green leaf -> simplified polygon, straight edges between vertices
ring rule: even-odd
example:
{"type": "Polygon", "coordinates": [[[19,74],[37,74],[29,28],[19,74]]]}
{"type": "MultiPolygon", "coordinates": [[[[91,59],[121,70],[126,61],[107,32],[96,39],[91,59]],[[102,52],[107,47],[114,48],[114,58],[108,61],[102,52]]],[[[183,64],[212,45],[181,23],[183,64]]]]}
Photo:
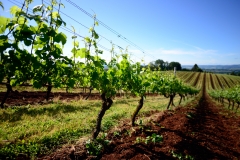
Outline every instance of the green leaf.
{"type": "Polygon", "coordinates": [[[73,42],[75,47],[77,47],[78,49],[79,45],[79,43],[80,42],[77,41],[73,42]]]}
{"type": "Polygon", "coordinates": [[[77,53],[77,50],[78,49],[74,48],[70,51],[76,56],[75,54],[77,53]]]}
{"type": "Polygon", "coordinates": [[[59,16],[58,12],[54,11],[56,12],[52,12],[52,18],[57,18],[59,16]]]}
{"type": "Polygon", "coordinates": [[[42,86],[38,81],[34,81],[33,84],[34,87],[37,88],[41,88],[42,86]]]}
{"type": "Polygon", "coordinates": [[[23,17],[19,17],[18,20],[18,24],[24,24],[25,22],[25,18],[23,17]]]}
{"type": "Polygon", "coordinates": [[[32,43],[32,41],[27,39],[26,40],[25,38],[24,43],[26,46],[30,46],[32,43]]]}
{"type": "Polygon", "coordinates": [[[4,33],[6,29],[7,24],[11,21],[10,20],[9,18],[3,17],[1,15],[0,20],[0,34],[4,33]]]}
{"type": "Polygon", "coordinates": [[[62,33],[58,33],[54,38],[54,41],[58,43],[60,43],[61,41],[62,45],[66,44],[67,38],[67,37],[64,33],[60,32],[62,33]]]}
{"type": "Polygon", "coordinates": [[[11,79],[10,84],[12,86],[16,86],[17,82],[17,79],[11,79]]]}
{"type": "Polygon", "coordinates": [[[78,37],[76,36],[72,36],[72,39],[76,39],[78,37]]]}
{"type": "Polygon", "coordinates": [[[47,8],[48,11],[51,11],[52,9],[51,5],[50,7],[49,5],[47,8]]]}
{"type": "Polygon", "coordinates": [[[20,8],[16,6],[12,6],[10,9],[10,13],[13,15],[15,15],[18,11],[22,11],[21,10],[20,8]]]}
{"type": "Polygon", "coordinates": [[[42,10],[43,6],[44,5],[38,5],[34,7],[33,8],[33,13],[40,12],[42,10]]]}
{"type": "Polygon", "coordinates": [[[95,25],[98,26],[99,25],[98,22],[99,21],[95,21],[95,25]]]}
{"type": "Polygon", "coordinates": [[[94,31],[93,30],[93,35],[95,39],[98,39],[99,38],[98,34],[94,31]]]}
{"type": "Polygon", "coordinates": [[[87,49],[85,48],[80,48],[82,49],[78,49],[75,56],[77,57],[84,58],[86,57],[87,49]]]}
{"type": "Polygon", "coordinates": [[[1,1],[0,3],[0,8],[1,6],[3,10],[4,8],[4,7],[1,1]]]}
{"type": "Polygon", "coordinates": [[[93,30],[93,28],[91,26],[89,29],[89,32],[92,32],[93,30]]]}
{"type": "Polygon", "coordinates": [[[92,72],[92,78],[91,76],[92,80],[92,81],[96,81],[98,78],[99,77],[97,72],[95,71],[92,72]]]}
{"type": "Polygon", "coordinates": [[[30,26],[29,29],[31,31],[34,33],[36,33],[36,27],[30,26]]]}
{"type": "Polygon", "coordinates": [[[62,25],[63,21],[58,19],[56,21],[56,26],[60,27],[62,25]]]}
{"type": "Polygon", "coordinates": [[[64,8],[65,8],[64,4],[62,3],[59,4],[64,8]]]}
{"type": "Polygon", "coordinates": [[[91,39],[89,37],[85,37],[85,40],[87,43],[91,43],[91,39]]]}
{"type": "Polygon", "coordinates": [[[75,81],[75,79],[71,79],[73,78],[69,79],[68,86],[70,87],[74,87],[75,81]]]}

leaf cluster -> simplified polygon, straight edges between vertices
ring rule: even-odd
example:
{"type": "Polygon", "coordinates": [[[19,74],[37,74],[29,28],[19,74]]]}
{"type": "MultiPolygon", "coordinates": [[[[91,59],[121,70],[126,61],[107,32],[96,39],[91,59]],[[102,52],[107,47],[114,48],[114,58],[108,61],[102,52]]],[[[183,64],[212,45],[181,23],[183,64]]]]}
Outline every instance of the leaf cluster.
{"type": "Polygon", "coordinates": [[[65,84],[68,85],[73,86],[73,81],[65,74],[74,72],[71,68],[72,60],[63,55],[62,47],[66,44],[67,38],[65,34],[61,32],[58,32],[58,28],[62,25],[67,25],[62,19],[59,13],[61,3],[59,6],[58,11],[54,11],[53,7],[58,5],[54,0],[49,7],[43,4],[33,7],[33,13],[28,12],[31,1],[24,1],[22,8],[15,6],[11,7],[10,11],[13,16],[12,18],[0,17],[0,27],[1,25],[0,36],[0,68],[1,72],[0,79],[1,83],[5,77],[11,85],[18,85],[25,82],[32,82],[33,86],[37,88],[47,85],[52,85],[56,87],[60,87],[65,84]],[[34,21],[36,25],[29,24],[28,21],[34,21]]]}

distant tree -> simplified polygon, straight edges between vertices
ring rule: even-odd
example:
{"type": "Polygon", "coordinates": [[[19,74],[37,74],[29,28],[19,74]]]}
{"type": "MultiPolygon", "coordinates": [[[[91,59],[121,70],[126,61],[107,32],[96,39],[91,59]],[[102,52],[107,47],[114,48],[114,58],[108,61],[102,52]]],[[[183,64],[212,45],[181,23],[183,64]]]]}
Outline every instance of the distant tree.
{"type": "Polygon", "coordinates": [[[167,60],[164,64],[164,69],[167,70],[169,69],[169,62],[167,60]]]}
{"type": "Polygon", "coordinates": [[[163,70],[173,70],[174,68],[175,66],[177,70],[181,70],[182,68],[180,63],[178,62],[173,62],[169,63],[168,61],[164,62],[163,60],[159,59],[155,60],[157,61],[153,61],[148,64],[148,66],[149,66],[151,70],[160,70],[158,69],[163,70]]]}
{"type": "Polygon", "coordinates": [[[155,66],[159,67],[161,70],[164,70],[164,64],[165,62],[163,60],[159,59],[155,61],[155,66]]]}
{"type": "Polygon", "coordinates": [[[233,71],[229,74],[231,75],[240,76],[240,72],[238,71],[233,71]]]}
{"type": "Polygon", "coordinates": [[[149,65],[151,70],[155,70],[156,66],[155,68],[155,62],[151,62],[147,65],[149,65]]]}
{"type": "Polygon", "coordinates": [[[203,72],[203,70],[201,68],[200,69],[196,63],[191,70],[197,72],[203,72]]]}
{"type": "Polygon", "coordinates": [[[182,68],[180,63],[178,62],[170,62],[169,65],[169,70],[173,70],[174,68],[175,66],[176,68],[176,70],[181,70],[182,68]]]}
{"type": "Polygon", "coordinates": [[[193,71],[197,71],[199,67],[198,66],[196,63],[192,68],[191,70],[193,71]]]}
{"type": "Polygon", "coordinates": [[[235,72],[233,71],[229,74],[231,75],[235,75],[235,72]]]}
{"type": "Polygon", "coordinates": [[[182,68],[182,71],[190,71],[190,69],[184,68],[182,68]]]}

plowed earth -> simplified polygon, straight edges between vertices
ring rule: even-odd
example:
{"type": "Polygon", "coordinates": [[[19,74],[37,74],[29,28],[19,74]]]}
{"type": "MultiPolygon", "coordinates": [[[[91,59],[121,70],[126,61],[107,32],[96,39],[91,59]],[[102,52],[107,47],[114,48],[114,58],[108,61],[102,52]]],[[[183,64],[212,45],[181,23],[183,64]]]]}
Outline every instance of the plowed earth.
{"type": "Polygon", "coordinates": [[[204,79],[202,94],[199,98],[184,107],[178,107],[173,110],[161,112],[153,112],[148,118],[147,116],[144,124],[133,127],[130,126],[130,121],[128,120],[123,121],[116,130],[109,131],[107,138],[111,141],[110,145],[104,149],[98,157],[89,155],[83,143],[79,144],[66,146],[51,154],[43,157],[39,157],[39,159],[101,159],[105,160],[124,159],[139,160],[162,159],[192,159],[190,158],[199,159],[240,159],[240,117],[224,109],[223,107],[216,104],[210,99],[205,90],[205,77],[204,79]],[[147,136],[150,136],[154,133],[163,136],[163,141],[155,143],[156,144],[150,142],[146,144],[144,141],[137,141],[141,139],[145,140],[147,136]]]}
{"type": "MultiPolygon", "coordinates": [[[[61,101],[64,100],[68,102],[69,101],[74,100],[85,99],[88,95],[88,93],[70,93],[56,92],[50,93],[49,101],[47,103],[46,99],[45,101],[47,93],[42,91],[35,92],[21,91],[23,92],[13,91],[12,93],[11,91],[5,103],[6,106],[19,106],[31,104],[31,105],[38,104],[43,104],[52,103],[53,99],[55,98],[61,101]]],[[[91,93],[88,99],[91,100],[100,100],[101,98],[100,94],[98,93],[91,93]]],[[[0,104],[6,93],[4,92],[0,92],[0,104]]],[[[150,96],[157,96],[157,94],[153,94],[151,93],[147,95],[150,96]]],[[[123,93],[121,96],[119,93],[115,96],[118,97],[123,96],[123,93]]],[[[134,97],[134,95],[130,95],[133,97],[134,97]]]]}
{"type": "MultiPolygon", "coordinates": [[[[23,91],[24,92],[13,91],[12,93],[11,91],[5,103],[7,107],[8,106],[18,106],[30,104],[42,104],[51,103],[52,99],[57,98],[60,100],[64,100],[69,101],[75,99],[79,100],[78,99],[87,97],[88,93],[68,93],[58,92],[50,93],[50,98],[49,96],[50,101],[48,102],[45,101],[47,93],[42,91],[37,92],[33,92],[23,91]]],[[[91,100],[96,99],[100,99],[100,95],[97,93],[92,93],[89,98],[91,100]]],[[[4,98],[5,94],[5,92],[0,92],[0,100],[2,100],[4,98]]]]}

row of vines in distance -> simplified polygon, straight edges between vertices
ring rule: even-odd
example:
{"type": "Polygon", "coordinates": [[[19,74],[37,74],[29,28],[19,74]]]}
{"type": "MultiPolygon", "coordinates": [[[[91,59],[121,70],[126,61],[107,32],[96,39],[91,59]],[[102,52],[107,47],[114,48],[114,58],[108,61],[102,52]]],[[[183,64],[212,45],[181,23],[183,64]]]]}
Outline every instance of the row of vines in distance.
{"type": "Polygon", "coordinates": [[[181,75],[178,77],[183,80],[185,83],[189,83],[189,84],[198,88],[196,84],[190,82],[195,82],[196,78],[198,80],[197,84],[199,84],[203,79],[204,74],[206,74],[206,85],[209,95],[219,102],[223,103],[221,104],[228,103],[228,107],[226,108],[233,110],[234,110],[235,107],[235,112],[237,112],[240,105],[240,87],[239,83],[240,77],[238,77],[230,75],[223,74],[203,73],[198,73],[198,77],[196,72],[194,75],[193,72],[181,72],[181,71],[177,74],[181,75]]]}
{"type": "MultiPolygon", "coordinates": [[[[234,76],[232,75],[222,74],[206,73],[206,83],[208,91],[209,90],[215,90],[231,88],[235,86],[240,83],[240,77],[234,76]]],[[[183,82],[197,88],[201,88],[201,84],[203,79],[203,74],[205,74],[205,73],[193,72],[182,71],[178,71],[177,74],[177,78],[181,79],[183,82]]]]}
{"type": "Polygon", "coordinates": [[[240,85],[239,85],[235,86],[235,87],[224,90],[213,90],[209,92],[209,95],[219,102],[222,102],[220,103],[224,104],[224,100],[227,100],[228,102],[228,108],[229,110],[232,105],[231,111],[232,109],[233,111],[235,106],[235,112],[237,112],[240,105],[240,85]],[[238,105],[235,105],[236,104],[238,105]]]}

